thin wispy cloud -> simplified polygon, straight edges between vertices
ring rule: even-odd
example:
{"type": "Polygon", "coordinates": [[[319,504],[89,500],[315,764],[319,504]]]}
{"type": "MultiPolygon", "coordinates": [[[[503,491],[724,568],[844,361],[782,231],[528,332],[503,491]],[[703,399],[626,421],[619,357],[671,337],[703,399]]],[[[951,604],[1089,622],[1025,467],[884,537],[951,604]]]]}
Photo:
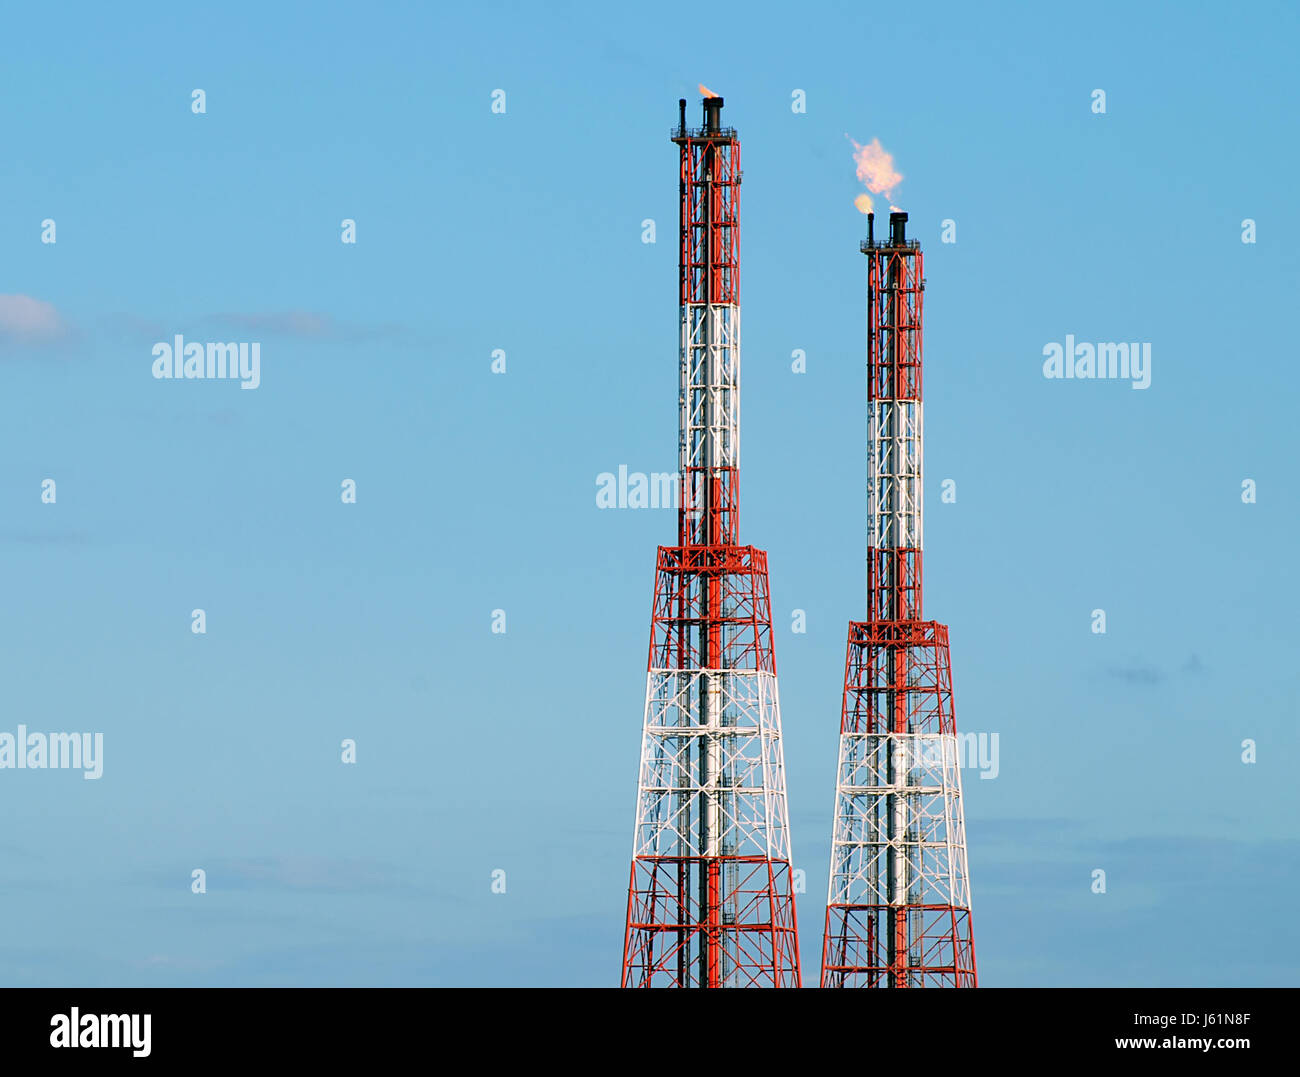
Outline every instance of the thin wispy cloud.
{"type": "Polygon", "coordinates": [[[276,856],[225,860],[214,863],[209,878],[225,876],[227,886],[335,892],[391,892],[406,889],[406,884],[391,867],[373,861],[304,856],[276,856]]]}
{"type": "Polygon", "coordinates": [[[0,352],[12,353],[43,348],[63,341],[70,335],[72,327],[52,303],[24,294],[0,294],[0,352]]]}
{"type": "Polygon", "coordinates": [[[418,335],[407,327],[391,323],[359,324],[342,322],[330,315],[306,310],[289,310],[264,312],[228,312],[210,315],[200,321],[214,329],[313,340],[323,342],[348,342],[381,341],[400,342],[417,340],[418,335]]]}
{"type": "Polygon", "coordinates": [[[1137,664],[1121,666],[1111,666],[1106,668],[1105,672],[1108,677],[1133,685],[1149,686],[1159,684],[1165,680],[1166,674],[1156,666],[1137,664]]]}
{"type": "Polygon", "coordinates": [[[303,310],[254,313],[224,313],[209,316],[205,321],[217,324],[260,333],[311,338],[334,337],[340,335],[341,327],[330,316],[303,310]]]}
{"type": "Polygon", "coordinates": [[[188,972],[204,972],[222,967],[228,963],[221,959],[196,958],[186,955],[155,953],[143,959],[137,959],[130,962],[134,967],[142,969],[161,969],[188,972]]]}
{"type": "Polygon", "coordinates": [[[1163,683],[1176,674],[1195,676],[1205,673],[1206,668],[1197,655],[1192,653],[1187,660],[1175,669],[1168,671],[1156,665],[1140,661],[1130,661],[1105,667],[1103,671],[1106,677],[1134,686],[1153,686],[1163,683]]]}
{"type": "Polygon", "coordinates": [[[40,336],[60,333],[65,328],[61,318],[53,304],[24,294],[0,295],[0,332],[20,336],[40,336]]]}
{"type": "Polygon", "coordinates": [[[161,339],[174,332],[167,323],[155,318],[148,318],[128,313],[118,312],[101,317],[97,323],[97,327],[114,336],[130,340],[144,340],[155,341],[161,339]]]}
{"type": "Polygon", "coordinates": [[[393,323],[347,323],[323,312],[300,309],[252,312],[231,311],[193,316],[160,317],[119,312],[94,317],[81,329],[51,303],[27,294],[0,295],[0,350],[14,352],[89,337],[132,345],[169,341],[178,334],[192,340],[202,336],[209,339],[277,337],[327,343],[359,343],[364,342],[419,343],[422,335],[408,327],[393,323]]]}

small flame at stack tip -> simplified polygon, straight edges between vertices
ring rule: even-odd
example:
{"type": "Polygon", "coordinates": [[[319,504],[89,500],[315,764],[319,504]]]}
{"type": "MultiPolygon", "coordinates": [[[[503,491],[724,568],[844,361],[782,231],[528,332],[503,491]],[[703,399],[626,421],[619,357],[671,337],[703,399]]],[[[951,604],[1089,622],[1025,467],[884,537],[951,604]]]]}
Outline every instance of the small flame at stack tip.
{"type": "MultiPolygon", "coordinates": [[[[870,192],[883,195],[890,200],[891,212],[902,212],[892,201],[893,191],[904,178],[896,168],[892,154],[884,150],[878,138],[873,138],[869,144],[862,145],[845,133],[852,145],[857,179],[865,185],[870,192]]],[[[872,201],[867,194],[859,194],[853,202],[860,212],[867,213],[872,211],[872,201]]]]}
{"type": "Polygon", "coordinates": [[[698,91],[706,98],[714,98],[720,96],[715,93],[702,84],[698,84],[698,91]]]}

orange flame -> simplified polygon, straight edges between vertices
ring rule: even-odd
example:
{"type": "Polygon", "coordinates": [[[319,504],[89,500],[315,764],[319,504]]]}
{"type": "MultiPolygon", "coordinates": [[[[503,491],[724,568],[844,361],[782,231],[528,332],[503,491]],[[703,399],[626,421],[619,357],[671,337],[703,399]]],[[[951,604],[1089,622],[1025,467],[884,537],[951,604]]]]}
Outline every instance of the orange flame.
{"type": "MultiPolygon", "coordinates": [[[[852,144],[857,177],[871,192],[884,195],[891,200],[891,210],[898,210],[892,203],[892,191],[904,178],[895,166],[893,156],[882,148],[878,138],[874,138],[865,147],[846,135],[852,144]]],[[[862,213],[871,212],[872,201],[867,195],[859,195],[855,200],[855,205],[862,213]]]]}
{"type": "Polygon", "coordinates": [[[698,84],[698,91],[706,98],[714,98],[720,96],[715,93],[702,84],[698,84]]]}

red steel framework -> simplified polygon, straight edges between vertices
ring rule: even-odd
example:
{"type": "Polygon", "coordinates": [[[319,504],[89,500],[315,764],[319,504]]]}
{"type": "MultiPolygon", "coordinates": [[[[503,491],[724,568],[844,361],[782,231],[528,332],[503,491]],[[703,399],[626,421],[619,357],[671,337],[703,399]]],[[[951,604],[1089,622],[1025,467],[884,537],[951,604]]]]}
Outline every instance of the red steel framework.
{"type": "Polygon", "coordinates": [[[918,244],[905,238],[906,213],[891,213],[889,239],[877,244],[871,231],[861,248],[868,258],[868,620],[849,624],[845,671],[830,884],[822,957],[821,986],[894,987],[927,986],[973,987],[977,984],[947,626],[922,619],[922,330],[923,258],[918,244]]]}
{"type": "Polygon", "coordinates": [[[679,440],[680,501],[677,546],[658,548],[637,811],[621,981],[624,987],[800,986],[800,977],[766,553],[738,542],[740,299],[740,144],[735,131],[721,126],[722,98],[705,98],[703,127],[687,130],[684,99],[672,139],[680,149],[680,343],[679,440]]]}

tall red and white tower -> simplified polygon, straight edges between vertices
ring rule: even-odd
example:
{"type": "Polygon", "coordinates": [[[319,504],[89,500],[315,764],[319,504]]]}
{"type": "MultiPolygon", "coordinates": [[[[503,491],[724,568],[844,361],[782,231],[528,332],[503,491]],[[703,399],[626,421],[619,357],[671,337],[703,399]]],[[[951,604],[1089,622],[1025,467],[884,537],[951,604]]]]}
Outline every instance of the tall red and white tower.
{"type": "Polygon", "coordinates": [[[874,215],[868,214],[868,238],[860,247],[868,259],[868,619],[849,625],[842,709],[829,890],[821,973],[822,987],[977,986],[958,748],[955,728],[947,626],[922,619],[922,333],[923,258],[918,242],[905,239],[906,213],[891,212],[889,239],[876,244],[873,234],[874,215]]]}
{"type": "Polygon", "coordinates": [[[740,145],[735,130],[721,126],[722,97],[704,99],[702,128],[687,129],[684,99],[672,140],[680,149],[679,529],[676,545],[658,548],[631,876],[621,982],[624,987],[798,987],[800,975],[766,553],[738,543],[739,405],[740,354],[739,255],[740,145]]]}

